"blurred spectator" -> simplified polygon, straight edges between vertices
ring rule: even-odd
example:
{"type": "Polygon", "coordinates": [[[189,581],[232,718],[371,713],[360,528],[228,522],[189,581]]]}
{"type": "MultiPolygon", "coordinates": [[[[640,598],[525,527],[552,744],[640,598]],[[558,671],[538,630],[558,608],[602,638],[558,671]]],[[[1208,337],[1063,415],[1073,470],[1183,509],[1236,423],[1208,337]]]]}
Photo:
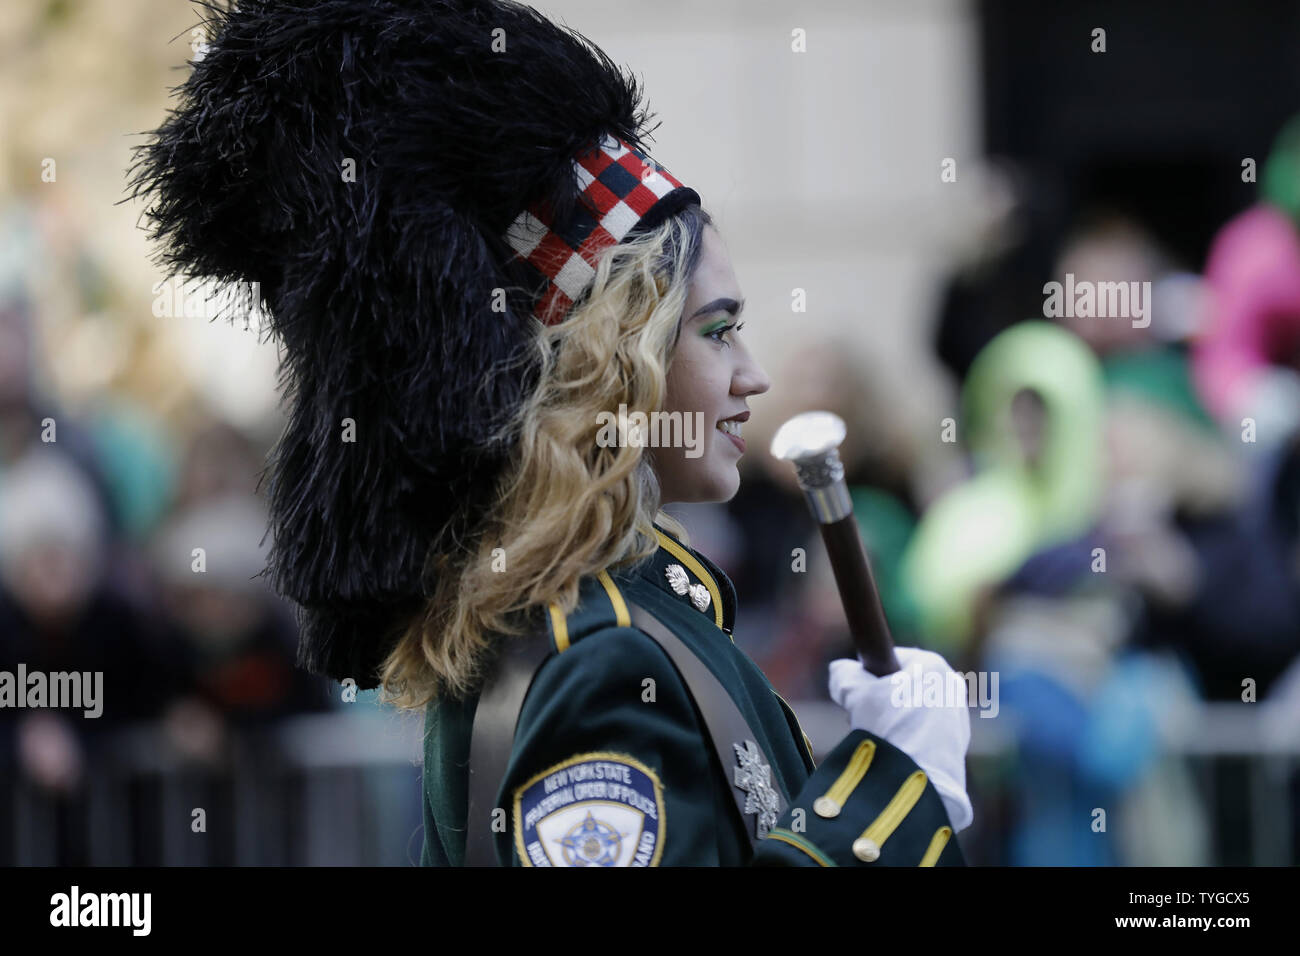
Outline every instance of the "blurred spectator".
{"type": "Polygon", "coordinates": [[[0,597],[3,609],[0,642],[6,669],[23,660],[31,670],[105,671],[104,721],[137,719],[157,714],[168,696],[166,650],[154,615],[123,597],[107,575],[106,522],[96,495],[79,471],[55,447],[36,445],[6,471],[0,498],[0,597]]]}
{"type": "MultiPolygon", "coordinates": [[[[96,743],[121,724],[158,716],[172,696],[170,649],[154,615],[123,593],[106,573],[107,523],[100,501],[89,482],[56,446],[35,444],[6,470],[0,492],[0,669],[16,675],[20,664],[30,672],[102,673],[102,714],[88,719],[81,710],[0,709],[0,759],[6,779],[21,779],[45,794],[58,820],[61,863],[85,863],[87,833],[75,823],[86,819],[79,797],[96,743]]],[[[4,842],[13,837],[7,827],[0,837],[0,857],[12,858],[4,842]]],[[[3,799],[11,800],[15,793],[6,787],[3,799]]]]}
{"type": "Polygon", "coordinates": [[[1258,445],[1277,444],[1300,424],[1300,233],[1300,119],[1297,115],[1281,132],[1265,167],[1261,185],[1265,200],[1242,213],[1223,226],[1215,239],[1206,263],[1205,278],[1211,291],[1210,322],[1195,352],[1195,371],[1200,391],[1211,410],[1232,433],[1243,427],[1243,418],[1255,420],[1258,445]]]}
{"type": "Polygon", "coordinates": [[[109,487],[90,437],[70,416],[64,415],[55,402],[41,392],[36,381],[38,343],[29,301],[18,285],[0,287],[0,490],[4,483],[6,470],[34,445],[57,443],[66,459],[83,472],[105,523],[104,534],[109,537],[118,530],[120,522],[109,487]]]}
{"type": "Polygon", "coordinates": [[[182,661],[182,688],[209,709],[215,719],[241,726],[256,726],[292,714],[325,709],[328,705],[325,682],[295,667],[296,628],[292,613],[259,576],[265,565],[266,514],[258,500],[245,495],[223,494],[208,500],[198,500],[171,518],[160,532],[152,548],[164,602],[175,625],[175,637],[182,661]]]}
{"type": "MultiPolygon", "coordinates": [[[[1138,291],[1127,299],[1127,315],[1103,314],[1100,291],[1091,314],[1080,315],[1078,309],[1068,307],[1058,321],[1085,341],[1099,358],[1146,348],[1155,338],[1155,331],[1169,321],[1168,317],[1157,318],[1144,290],[1151,289],[1158,278],[1170,269],[1167,257],[1144,227],[1129,217],[1109,210],[1097,209],[1086,213],[1068,238],[1051,274],[1054,281],[1065,283],[1067,275],[1076,290],[1089,282],[1095,290],[1103,283],[1122,283],[1138,291]],[[1138,317],[1139,303],[1146,314],[1138,317]]],[[[1123,306],[1126,300],[1119,298],[1115,304],[1123,306]]],[[[1037,314],[1044,314],[1042,302],[1037,314]]]]}
{"type": "Polygon", "coordinates": [[[1038,550],[1081,534],[1095,523],[1100,512],[1104,471],[1103,388],[1100,367],[1079,338],[1045,322],[1024,322],[998,335],[977,358],[964,388],[962,428],[977,465],[973,477],[942,496],[924,514],[903,560],[903,578],[917,604],[924,636],[932,647],[960,661],[981,629],[981,610],[992,591],[1038,550]]]}
{"type": "Polygon", "coordinates": [[[1294,433],[1288,444],[1271,450],[1260,462],[1242,510],[1190,523],[1186,528],[1199,564],[1198,587],[1182,603],[1150,603],[1136,639],[1145,645],[1173,645],[1186,655],[1196,669],[1202,694],[1213,700],[1242,700],[1249,679],[1256,699],[1263,699],[1283,672],[1300,657],[1300,433],[1294,433]]]}

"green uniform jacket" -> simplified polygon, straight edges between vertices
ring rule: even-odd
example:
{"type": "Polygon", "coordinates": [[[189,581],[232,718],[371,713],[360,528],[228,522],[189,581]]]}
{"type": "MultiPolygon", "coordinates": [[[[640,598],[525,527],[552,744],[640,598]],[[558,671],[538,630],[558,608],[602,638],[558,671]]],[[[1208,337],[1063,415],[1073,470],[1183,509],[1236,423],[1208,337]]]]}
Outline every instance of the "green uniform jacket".
{"type": "MultiPolygon", "coordinates": [[[[659,528],[660,550],[643,564],[583,579],[578,608],[566,617],[554,605],[548,612],[551,648],[525,698],[493,822],[498,860],[504,865],[841,865],[864,866],[965,865],[941,798],[913,760],[884,740],[862,730],[849,733],[817,767],[796,716],[749,657],[731,639],[736,602],[733,584],[712,562],[659,528]],[[634,600],[666,625],[708,666],[747,720],[788,808],[754,851],[746,833],[754,831],[756,814],[740,819],[728,780],[738,767],[722,768],[691,696],[667,655],[653,639],[629,625],[627,600],[634,600]]],[[[423,776],[425,837],[421,865],[461,865],[464,857],[470,743],[477,698],[436,700],[427,711],[423,776]]]]}

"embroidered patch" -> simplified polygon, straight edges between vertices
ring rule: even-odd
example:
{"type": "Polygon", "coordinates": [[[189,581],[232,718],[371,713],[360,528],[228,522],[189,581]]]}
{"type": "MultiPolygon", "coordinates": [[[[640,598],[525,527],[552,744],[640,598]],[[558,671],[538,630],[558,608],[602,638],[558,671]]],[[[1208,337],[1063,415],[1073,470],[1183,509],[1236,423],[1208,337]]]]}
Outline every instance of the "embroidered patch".
{"type": "Polygon", "coordinates": [[[662,786],[653,770],[627,755],[607,752],[581,753],[539,774],[514,791],[515,845],[523,864],[537,866],[653,866],[659,864],[665,824],[662,786]]]}

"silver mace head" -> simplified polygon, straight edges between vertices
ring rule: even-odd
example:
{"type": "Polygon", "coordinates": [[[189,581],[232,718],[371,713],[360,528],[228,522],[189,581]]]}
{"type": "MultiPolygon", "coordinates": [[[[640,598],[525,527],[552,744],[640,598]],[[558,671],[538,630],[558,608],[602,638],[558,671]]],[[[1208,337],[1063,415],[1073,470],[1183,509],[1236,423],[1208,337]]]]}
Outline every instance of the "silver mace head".
{"type": "Polygon", "coordinates": [[[847,434],[844,420],[830,412],[816,411],[800,414],[790,419],[777,430],[769,449],[775,458],[792,462],[800,485],[813,515],[821,524],[829,524],[852,514],[852,505],[844,478],[844,469],[837,450],[847,434]]]}

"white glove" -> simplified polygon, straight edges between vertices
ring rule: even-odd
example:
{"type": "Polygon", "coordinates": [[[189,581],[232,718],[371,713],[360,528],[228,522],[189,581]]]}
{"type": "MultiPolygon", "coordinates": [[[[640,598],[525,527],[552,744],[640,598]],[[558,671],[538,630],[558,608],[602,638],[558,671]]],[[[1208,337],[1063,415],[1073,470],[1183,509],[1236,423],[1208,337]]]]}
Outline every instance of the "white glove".
{"type": "MultiPolygon", "coordinates": [[[[940,688],[958,687],[958,681],[947,676],[954,673],[940,654],[912,647],[895,648],[901,671],[881,678],[868,672],[858,658],[831,661],[829,687],[831,698],[849,713],[852,728],[868,731],[902,750],[925,772],[942,799],[956,833],[973,822],[973,809],[965,788],[965,756],[970,742],[970,722],[965,694],[951,706],[925,706],[920,692],[926,687],[926,673],[940,676],[928,678],[931,684],[941,681],[940,688]]],[[[939,693],[940,701],[947,704],[946,694],[939,693]]]]}

